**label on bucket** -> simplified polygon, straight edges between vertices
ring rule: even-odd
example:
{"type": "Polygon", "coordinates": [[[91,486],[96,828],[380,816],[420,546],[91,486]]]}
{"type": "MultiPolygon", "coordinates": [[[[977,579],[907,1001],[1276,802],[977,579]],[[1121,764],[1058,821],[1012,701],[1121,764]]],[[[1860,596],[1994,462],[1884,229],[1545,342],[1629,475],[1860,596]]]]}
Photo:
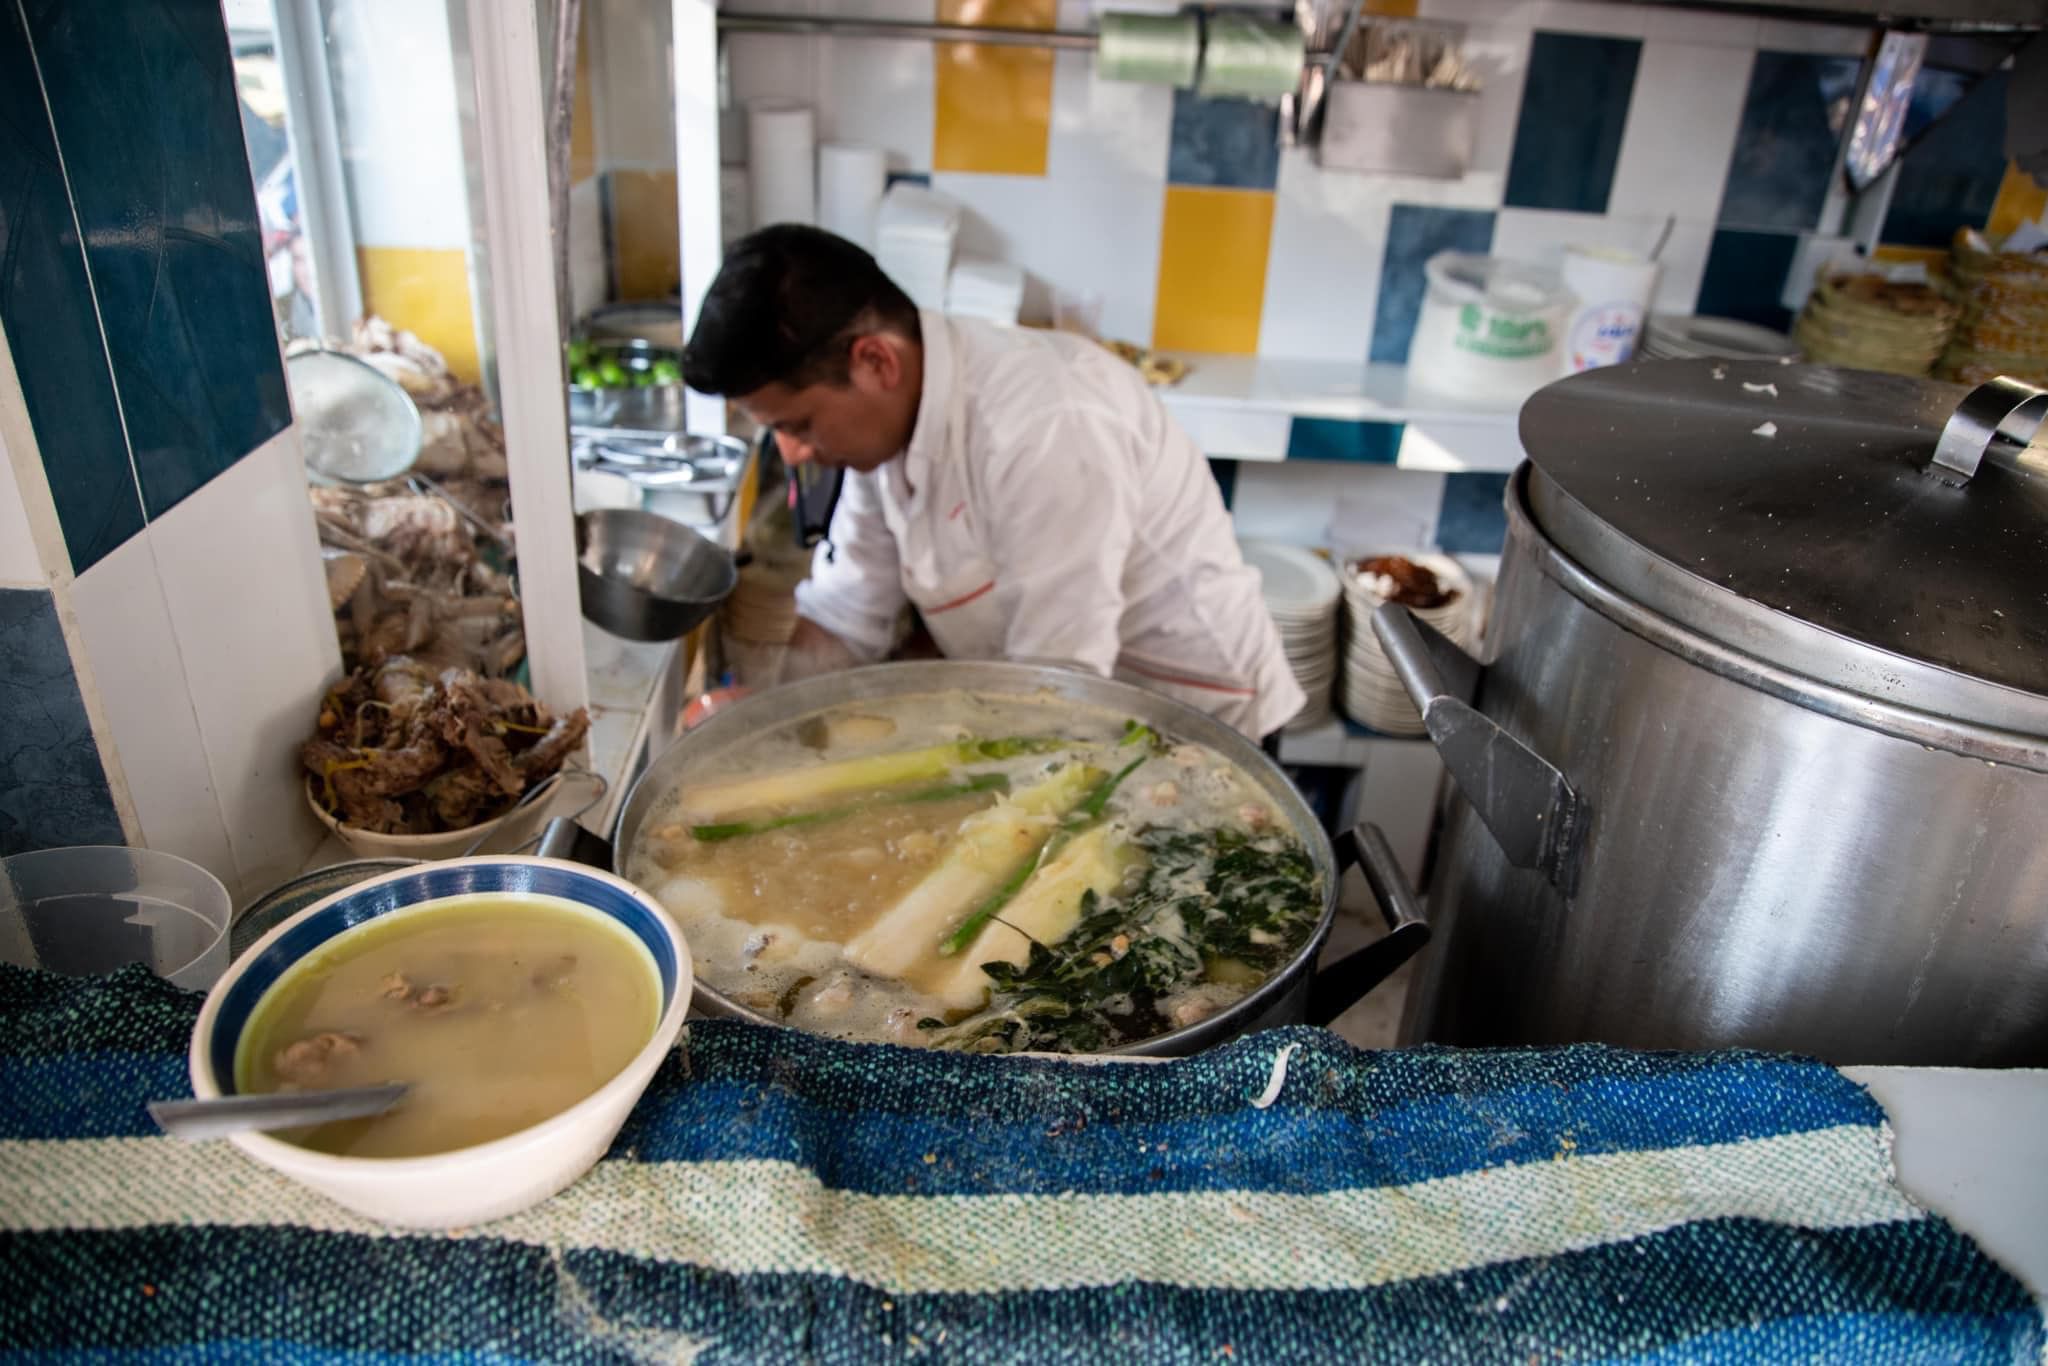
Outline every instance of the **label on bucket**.
{"type": "Polygon", "coordinates": [[[1516,360],[1543,356],[1552,350],[1554,343],[1548,323],[1541,317],[1521,317],[1491,311],[1476,303],[1467,303],[1460,309],[1454,345],[1459,349],[1492,358],[1516,360]]]}
{"type": "Polygon", "coordinates": [[[1568,341],[1570,366],[1574,372],[1615,364],[1629,359],[1635,350],[1642,320],[1642,310],[1633,303],[1611,303],[1586,309],[1574,321],[1568,341]]]}

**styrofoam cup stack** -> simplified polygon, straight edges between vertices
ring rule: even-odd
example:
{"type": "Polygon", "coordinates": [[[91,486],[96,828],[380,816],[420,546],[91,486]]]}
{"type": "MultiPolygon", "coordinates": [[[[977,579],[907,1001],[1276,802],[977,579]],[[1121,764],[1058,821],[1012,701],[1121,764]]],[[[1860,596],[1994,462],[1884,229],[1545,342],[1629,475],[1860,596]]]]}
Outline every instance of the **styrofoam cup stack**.
{"type": "Polygon", "coordinates": [[[1289,666],[1309,700],[1289,725],[1297,729],[1324,723],[1332,715],[1332,691],[1338,675],[1337,629],[1340,585],[1333,567],[1318,555],[1301,547],[1266,541],[1244,541],[1239,544],[1246,563],[1260,572],[1262,597],[1278,631],[1289,666]]]}
{"type": "Polygon", "coordinates": [[[1343,707],[1352,720],[1387,735],[1419,736],[1425,733],[1422,719],[1372,628],[1372,615],[1386,601],[1385,584],[1378,576],[1360,574],[1356,567],[1360,562],[1380,556],[1399,555],[1432,572],[1444,588],[1452,590],[1449,600],[1437,606],[1410,608],[1416,618],[1466,649],[1475,644],[1479,621],[1478,596],[1471,576],[1454,560],[1444,554],[1412,548],[1371,548],[1341,567],[1348,641],[1344,656],[1343,707]]]}
{"type": "Polygon", "coordinates": [[[757,229],[779,223],[814,224],[817,210],[814,147],[815,129],[813,109],[807,104],[779,99],[756,99],[747,104],[748,150],[748,177],[751,225],[757,229]]]}
{"type": "Polygon", "coordinates": [[[886,182],[886,158],[882,148],[850,144],[826,143],[818,148],[819,225],[871,252],[875,249],[877,217],[886,182]]]}

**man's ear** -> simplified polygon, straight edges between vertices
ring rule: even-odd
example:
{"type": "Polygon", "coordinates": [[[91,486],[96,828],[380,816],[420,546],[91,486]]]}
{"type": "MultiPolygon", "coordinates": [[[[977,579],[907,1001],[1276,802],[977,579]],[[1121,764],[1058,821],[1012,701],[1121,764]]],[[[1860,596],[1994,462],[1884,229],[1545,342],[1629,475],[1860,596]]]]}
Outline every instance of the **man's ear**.
{"type": "Polygon", "coordinates": [[[856,384],[865,381],[864,386],[889,392],[898,387],[904,376],[902,357],[898,348],[889,337],[880,333],[869,333],[855,339],[849,351],[849,367],[856,384]]]}

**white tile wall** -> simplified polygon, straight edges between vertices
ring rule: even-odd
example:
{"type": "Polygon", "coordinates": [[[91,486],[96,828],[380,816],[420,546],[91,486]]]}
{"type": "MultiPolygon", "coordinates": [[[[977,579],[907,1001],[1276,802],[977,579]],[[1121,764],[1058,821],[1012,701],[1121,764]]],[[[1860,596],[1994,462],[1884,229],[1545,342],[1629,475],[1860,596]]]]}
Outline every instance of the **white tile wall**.
{"type": "Polygon", "coordinates": [[[1028,273],[1025,320],[1050,318],[1053,290],[1101,294],[1104,304],[1100,327],[1104,335],[1142,340],[1150,337],[1164,203],[1164,181],[1124,178],[1051,182],[1047,178],[944,173],[933,176],[933,188],[961,202],[967,209],[958,243],[961,253],[996,257],[1017,264],[1028,273]]]}
{"type": "Polygon", "coordinates": [[[1310,546],[1332,544],[1331,523],[1342,507],[1352,536],[1364,542],[1425,545],[1433,543],[1444,484],[1443,474],[1399,469],[1391,466],[1288,461],[1280,464],[1239,464],[1232,504],[1233,519],[1240,537],[1275,540],[1310,546]]]}
{"type": "Polygon", "coordinates": [[[0,438],[0,586],[46,586],[46,580],[32,533],[27,512],[4,438],[0,438]]]}
{"type": "Polygon", "coordinates": [[[1653,40],[1643,47],[1607,212],[1622,217],[1676,215],[1679,219],[1711,223],[1715,220],[1739,127],[1755,53],[1750,49],[1653,40]]]}
{"type": "Polygon", "coordinates": [[[891,170],[927,170],[932,162],[934,107],[932,98],[903,98],[902,90],[932,91],[936,45],[922,42],[833,38],[822,40],[819,88],[821,139],[881,147],[887,152],[891,170]]]}
{"type": "Polygon", "coordinates": [[[1277,188],[1259,350],[1262,355],[1355,359],[1362,366],[1367,357],[1391,203],[1381,178],[1319,170],[1307,149],[1291,148],[1282,155],[1277,188]]]}
{"type": "Polygon", "coordinates": [[[295,429],[289,427],[149,526],[165,601],[234,860],[241,895],[253,894],[298,871],[322,835],[302,797],[296,756],[322,693],[341,670],[295,429]]]}
{"type": "Polygon", "coordinates": [[[1047,172],[1054,181],[1128,178],[1164,182],[1168,160],[1174,93],[1170,87],[1096,79],[1092,53],[1061,50],[1056,57],[1047,172]]]}
{"type": "Polygon", "coordinates": [[[241,879],[215,787],[150,532],[145,529],[75,579],[69,595],[94,690],[130,794],[142,844],[199,863],[233,889],[241,879]]]}

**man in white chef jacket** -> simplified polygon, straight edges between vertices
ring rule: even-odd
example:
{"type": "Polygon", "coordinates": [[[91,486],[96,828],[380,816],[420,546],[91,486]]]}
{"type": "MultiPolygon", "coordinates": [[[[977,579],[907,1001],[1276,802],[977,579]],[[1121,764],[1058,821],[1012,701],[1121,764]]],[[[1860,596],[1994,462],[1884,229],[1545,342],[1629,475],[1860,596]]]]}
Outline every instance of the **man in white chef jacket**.
{"type": "Polygon", "coordinates": [[[1275,734],[1305,703],[1204,458],[1131,366],[1090,340],[921,312],[860,247],[816,228],[778,224],[734,243],[705,298],[682,362],[688,386],[728,398],[773,433],[785,462],[844,468],[842,491],[809,580],[798,589],[797,651],[817,662],[875,662],[894,647],[902,606],[913,604],[946,657],[1061,663],[1154,689],[1211,713],[1255,740],[1275,734]]]}

